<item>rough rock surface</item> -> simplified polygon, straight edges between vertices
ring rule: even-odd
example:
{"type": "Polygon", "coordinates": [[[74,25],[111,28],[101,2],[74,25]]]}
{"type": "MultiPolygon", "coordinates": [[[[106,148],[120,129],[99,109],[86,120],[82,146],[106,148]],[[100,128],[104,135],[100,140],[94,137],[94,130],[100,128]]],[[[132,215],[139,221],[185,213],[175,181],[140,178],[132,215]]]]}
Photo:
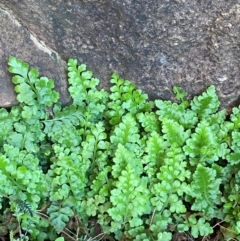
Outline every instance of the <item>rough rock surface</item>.
{"type": "Polygon", "coordinates": [[[1,87],[0,100],[0,106],[6,106],[15,103],[9,76],[6,72],[6,64],[9,55],[14,55],[29,62],[34,66],[39,68],[42,74],[54,79],[58,90],[61,90],[63,101],[68,102],[66,81],[64,70],[64,62],[70,57],[77,58],[80,63],[85,63],[103,83],[103,86],[107,87],[111,73],[115,71],[125,78],[130,79],[153,98],[160,98],[165,99],[172,98],[172,87],[176,85],[181,86],[192,95],[198,94],[208,86],[212,84],[216,86],[223,105],[226,107],[238,102],[240,90],[240,67],[239,63],[240,55],[240,4],[238,0],[201,0],[163,0],[159,1],[153,0],[144,1],[139,0],[42,0],[0,0],[0,56],[0,83],[1,87]]]}

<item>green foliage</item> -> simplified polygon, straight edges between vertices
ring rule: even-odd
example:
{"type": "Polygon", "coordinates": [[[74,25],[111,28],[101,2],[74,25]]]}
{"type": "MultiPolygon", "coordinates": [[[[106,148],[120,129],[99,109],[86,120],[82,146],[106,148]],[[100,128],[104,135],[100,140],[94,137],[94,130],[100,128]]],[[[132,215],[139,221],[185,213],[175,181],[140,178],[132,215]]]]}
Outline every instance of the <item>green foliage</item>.
{"type": "Polygon", "coordinates": [[[176,95],[177,103],[161,100],[149,101],[147,96],[132,83],[119,77],[116,73],[112,74],[110,93],[105,90],[98,90],[99,80],[93,77],[93,73],[87,70],[86,65],[78,65],[77,60],[68,59],[68,72],[69,92],[73,102],[68,106],[62,106],[59,100],[59,94],[54,89],[54,80],[39,76],[38,70],[14,57],[9,57],[9,72],[13,74],[13,81],[19,104],[9,109],[0,108],[0,218],[3,227],[0,231],[0,237],[5,229],[11,240],[69,240],[100,240],[104,237],[110,240],[124,240],[147,241],[170,241],[175,233],[188,232],[195,238],[211,234],[218,223],[223,223],[225,231],[222,236],[240,239],[240,198],[239,194],[240,176],[240,153],[239,149],[240,107],[234,107],[231,116],[226,116],[226,110],[218,110],[220,104],[214,86],[211,86],[199,96],[186,100],[187,93],[174,86],[173,91],[176,95]],[[3,223],[9,213],[12,215],[7,224],[3,223]]]}
{"type": "Polygon", "coordinates": [[[51,223],[55,228],[57,233],[58,233],[62,232],[65,227],[67,222],[69,221],[69,216],[70,218],[73,214],[73,212],[71,209],[68,204],[64,204],[63,202],[52,202],[51,206],[48,208],[49,220],[51,223]]]}
{"type": "Polygon", "coordinates": [[[213,229],[208,222],[207,223],[204,217],[198,218],[195,217],[195,215],[191,215],[184,223],[178,225],[178,230],[181,232],[191,231],[191,235],[195,238],[199,237],[200,236],[206,236],[209,234],[213,233],[213,229]]]}
{"type": "Polygon", "coordinates": [[[141,90],[135,89],[135,85],[129,81],[121,78],[115,73],[114,72],[110,81],[113,85],[110,90],[111,92],[109,97],[110,101],[108,102],[107,106],[109,109],[106,113],[107,116],[110,120],[110,124],[115,125],[121,122],[121,118],[124,114],[129,113],[134,114],[143,112],[148,111],[152,109],[153,103],[147,101],[148,96],[145,94],[143,94],[141,90]]]}
{"type": "Polygon", "coordinates": [[[201,119],[208,116],[209,115],[213,114],[218,110],[220,103],[218,99],[218,97],[216,93],[215,87],[212,85],[203,93],[202,94],[202,95],[194,97],[190,104],[192,110],[197,113],[198,117],[201,119]]]}
{"type": "Polygon", "coordinates": [[[221,193],[219,189],[221,183],[221,179],[216,177],[216,171],[213,169],[206,167],[205,167],[200,164],[199,163],[193,175],[193,181],[192,181],[190,186],[189,195],[195,199],[192,205],[191,209],[196,211],[200,211],[211,217],[216,217],[218,213],[218,209],[217,205],[221,204],[220,203],[221,193]]]}

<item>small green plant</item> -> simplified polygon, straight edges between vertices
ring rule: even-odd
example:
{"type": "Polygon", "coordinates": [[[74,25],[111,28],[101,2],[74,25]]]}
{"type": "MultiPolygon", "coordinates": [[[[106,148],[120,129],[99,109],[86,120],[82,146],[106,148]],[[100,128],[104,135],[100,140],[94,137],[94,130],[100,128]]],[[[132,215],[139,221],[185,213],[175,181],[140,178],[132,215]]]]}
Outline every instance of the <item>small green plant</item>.
{"type": "Polygon", "coordinates": [[[176,102],[159,100],[149,101],[147,96],[132,83],[113,74],[111,80],[112,86],[109,92],[97,88],[99,80],[93,77],[93,73],[87,70],[85,65],[78,65],[77,60],[68,59],[68,73],[69,91],[73,104],[64,107],[59,100],[59,93],[54,90],[54,81],[45,77],[40,77],[37,69],[30,68],[28,64],[14,57],[10,57],[8,62],[19,104],[9,109],[0,108],[0,216],[3,228],[0,235],[10,235],[10,240],[53,240],[57,241],[68,240],[78,241],[83,240],[103,240],[170,241],[175,233],[188,233],[194,238],[211,235],[215,228],[221,224],[221,234],[223,239],[240,238],[240,197],[239,193],[240,177],[240,153],[239,149],[240,107],[234,107],[231,116],[226,115],[225,110],[219,110],[220,103],[214,86],[209,86],[206,91],[190,100],[186,99],[187,94],[177,87],[173,89],[176,96],[176,102]]]}

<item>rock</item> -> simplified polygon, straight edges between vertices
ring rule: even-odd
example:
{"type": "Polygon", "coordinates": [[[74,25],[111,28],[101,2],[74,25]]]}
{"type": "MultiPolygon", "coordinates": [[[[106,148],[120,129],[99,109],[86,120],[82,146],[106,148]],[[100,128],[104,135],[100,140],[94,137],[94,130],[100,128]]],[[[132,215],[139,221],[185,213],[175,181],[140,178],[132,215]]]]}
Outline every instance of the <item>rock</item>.
{"type": "Polygon", "coordinates": [[[1,87],[0,98],[0,107],[9,107],[17,104],[16,97],[14,90],[14,86],[11,80],[12,75],[8,73],[8,64],[7,64],[9,56],[15,56],[29,63],[30,63],[31,67],[36,67],[39,69],[41,76],[46,76],[55,80],[55,84],[56,88],[61,94],[61,101],[66,105],[70,100],[67,90],[66,75],[66,62],[60,59],[58,55],[50,48],[42,42],[32,33],[17,20],[14,16],[10,9],[3,8],[0,4],[0,19],[1,21],[0,26],[1,30],[0,51],[0,83],[1,87]]]}
{"type": "Polygon", "coordinates": [[[15,55],[20,58],[39,68],[42,74],[54,79],[57,89],[61,90],[62,99],[66,104],[69,100],[63,64],[69,58],[77,58],[80,63],[85,63],[102,82],[101,87],[108,88],[111,72],[117,72],[121,76],[132,81],[149,95],[151,99],[159,98],[164,99],[173,98],[172,87],[177,85],[182,87],[193,96],[200,93],[213,83],[216,87],[224,108],[238,103],[240,84],[239,78],[240,74],[239,60],[240,56],[239,43],[240,30],[238,26],[240,19],[240,4],[233,0],[206,1],[188,0],[161,1],[151,0],[147,1],[133,0],[41,0],[2,0],[0,6],[1,31],[0,50],[1,58],[0,63],[2,72],[0,81],[2,88],[0,103],[3,106],[14,104],[13,88],[6,70],[8,55],[15,55]],[[34,35],[37,41],[32,41],[34,35]]]}

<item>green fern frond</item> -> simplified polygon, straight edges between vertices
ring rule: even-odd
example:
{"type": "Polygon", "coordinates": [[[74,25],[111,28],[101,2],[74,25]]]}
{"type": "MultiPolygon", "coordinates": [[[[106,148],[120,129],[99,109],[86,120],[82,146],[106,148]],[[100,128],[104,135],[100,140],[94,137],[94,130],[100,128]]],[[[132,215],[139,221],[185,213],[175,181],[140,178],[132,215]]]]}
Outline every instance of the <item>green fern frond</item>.
{"type": "MultiPolygon", "coordinates": [[[[167,152],[168,150],[169,144],[161,135],[154,131],[153,131],[149,137],[146,141],[145,155],[143,156],[144,170],[145,170],[147,175],[152,178],[156,177],[156,174],[161,166],[163,165],[165,157],[167,156],[167,152]]],[[[151,183],[155,183],[153,179],[151,183]]]]}
{"type": "Polygon", "coordinates": [[[182,201],[182,197],[184,193],[188,190],[188,186],[186,182],[190,177],[190,172],[186,168],[187,164],[184,160],[185,156],[182,151],[181,148],[177,148],[173,146],[171,149],[166,150],[168,156],[164,159],[164,163],[161,167],[157,175],[158,182],[154,184],[151,190],[152,194],[151,202],[154,208],[155,207],[157,211],[161,212],[166,209],[172,211],[170,212],[182,213],[186,212],[186,208],[182,201]]]}
{"type": "Polygon", "coordinates": [[[159,110],[157,111],[156,112],[156,113],[161,121],[164,119],[172,120],[176,122],[184,127],[184,129],[191,129],[197,122],[198,121],[197,114],[193,111],[189,109],[188,110],[184,104],[171,103],[173,102],[169,101],[156,100],[155,103],[155,104],[159,110]]]}
{"type": "Polygon", "coordinates": [[[232,107],[232,112],[230,116],[230,119],[231,121],[234,125],[234,129],[239,129],[240,127],[240,107],[234,107],[233,109],[232,107]]]}
{"type": "Polygon", "coordinates": [[[140,158],[136,156],[136,154],[121,144],[119,144],[115,152],[115,157],[114,155],[113,160],[114,164],[112,166],[112,171],[111,173],[114,178],[116,178],[120,175],[121,171],[125,170],[126,165],[128,164],[135,168],[135,171],[140,175],[142,172],[143,171],[142,162],[140,158]]]}
{"type": "Polygon", "coordinates": [[[196,218],[194,214],[190,216],[183,222],[184,223],[178,224],[178,230],[183,233],[190,230],[190,232],[193,237],[193,238],[197,238],[200,236],[208,236],[208,235],[213,233],[213,229],[209,223],[209,222],[206,221],[205,218],[201,217],[202,218],[196,218]]]}
{"type": "Polygon", "coordinates": [[[119,124],[115,126],[114,131],[110,138],[110,141],[116,149],[117,145],[118,147],[118,144],[121,144],[134,152],[138,152],[141,151],[140,146],[140,140],[139,129],[137,125],[137,123],[135,119],[131,114],[128,114],[122,117],[122,122],[119,124]]]}
{"type": "Polygon", "coordinates": [[[166,209],[167,210],[165,210],[161,212],[155,212],[151,218],[151,223],[147,222],[150,226],[150,237],[154,238],[154,240],[163,241],[168,241],[172,240],[172,233],[170,232],[169,228],[173,222],[170,211],[166,209]]]}
{"type": "Polygon", "coordinates": [[[49,219],[50,223],[54,226],[55,229],[58,234],[61,233],[66,226],[67,222],[68,222],[70,217],[74,214],[68,204],[66,204],[59,202],[52,202],[50,207],[47,210],[48,216],[49,214],[49,219]]]}
{"type": "Polygon", "coordinates": [[[91,71],[87,71],[86,69],[86,65],[82,64],[83,65],[78,66],[77,60],[73,59],[69,59],[68,62],[68,80],[70,85],[69,90],[70,94],[73,99],[73,104],[78,105],[86,105],[85,101],[88,99],[88,91],[91,89],[96,89],[97,85],[99,84],[99,80],[95,78],[91,78],[93,77],[93,73],[91,71]]]}
{"type": "Polygon", "coordinates": [[[218,110],[220,103],[220,102],[216,93],[216,90],[214,86],[212,84],[210,87],[199,96],[194,97],[190,104],[191,108],[194,112],[198,114],[199,118],[202,119],[208,116],[209,115],[213,114],[218,110]]]}
{"type": "Polygon", "coordinates": [[[79,145],[83,137],[81,132],[81,128],[86,128],[90,125],[89,124],[84,115],[84,110],[80,107],[75,106],[73,105],[63,108],[62,108],[60,104],[58,104],[54,106],[52,115],[53,115],[51,119],[46,120],[42,122],[44,125],[44,131],[53,142],[58,143],[66,147],[67,148],[74,147],[79,145]]]}
{"type": "MultiPolygon", "coordinates": [[[[50,166],[52,170],[48,173],[50,178],[52,179],[51,191],[51,195],[54,201],[73,199],[72,200],[73,202],[77,200],[80,201],[84,197],[85,193],[85,188],[87,184],[88,180],[87,176],[87,172],[90,166],[90,161],[88,158],[84,158],[81,154],[80,148],[77,148],[73,153],[69,148],[65,148],[55,145],[54,148],[55,155],[52,159],[53,163],[54,164],[50,166]]],[[[78,205],[75,205],[76,209],[78,208],[78,205]]],[[[70,200],[69,201],[70,206],[70,200]]]]}
{"type": "Polygon", "coordinates": [[[240,234],[239,223],[240,225],[240,197],[239,193],[240,189],[240,174],[239,167],[236,168],[237,172],[234,176],[232,174],[231,176],[224,186],[224,196],[220,199],[223,203],[223,211],[224,215],[223,219],[228,223],[228,230],[232,230],[231,236],[233,236],[233,238],[238,238],[240,234]]]}
{"type": "Polygon", "coordinates": [[[4,145],[4,155],[0,153],[0,180],[2,184],[1,187],[1,195],[8,197],[13,197],[14,200],[25,201],[31,204],[34,209],[37,208],[40,200],[40,197],[45,198],[48,194],[49,184],[48,184],[44,175],[39,165],[39,160],[33,156],[35,155],[30,154],[25,151],[22,151],[15,147],[8,145],[4,145]]]}
{"type": "Polygon", "coordinates": [[[10,113],[5,109],[4,108],[0,108],[0,147],[1,149],[3,145],[6,144],[9,135],[13,135],[14,129],[14,124],[18,122],[20,118],[20,109],[17,107],[13,107],[10,112],[10,113]]]}
{"type": "Polygon", "coordinates": [[[107,104],[109,109],[106,114],[107,118],[110,119],[110,124],[114,125],[118,124],[121,120],[121,118],[124,114],[129,113],[133,114],[134,115],[137,113],[145,111],[149,111],[153,108],[153,103],[149,101],[147,101],[148,97],[147,94],[143,94],[141,90],[136,89],[136,86],[129,81],[121,78],[115,73],[113,73],[111,77],[112,77],[110,81],[113,85],[110,89],[111,93],[109,97],[111,101],[107,104]]]}
{"type": "Polygon", "coordinates": [[[174,85],[173,90],[174,94],[176,95],[176,99],[180,101],[182,102],[180,103],[184,103],[187,107],[189,104],[189,102],[184,99],[187,97],[188,93],[184,91],[182,91],[181,87],[175,86],[174,85]]]}
{"type": "Polygon", "coordinates": [[[158,119],[158,116],[153,112],[144,112],[146,113],[141,112],[136,115],[137,119],[140,123],[146,133],[150,133],[154,132],[154,131],[159,133],[161,130],[161,123],[158,119]]]}
{"type": "Polygon", "coordinates": [[[227,154],[227,159],[231,165],[235,165],[240,163],[240,134],[238,130],[234,130],[231,134],[232,139],[230,149],[231,147],[232,152],[228,155],[227,154]]]}
{"type": "Polygon", "coordinates": [[[82,65],[78,66],[77,60],[73,59],[68,59],[68,81],[70,85],[68,89],[71,96],[73,100],[73,105],[84,107],[85,109],[84,111],[93,119],[99,118],[99,115],[102,115],[106,107],[106,103],[108,99],[108,93],[102,89],[103,90],[98,90],[97,87],[100,81],[96,78],[93,78],[93,73],[86,70],[86,65],[82,65]]]}
{"type": "Polygon", "coordinates": [[[107,140],[107,136],[105,132],[105,128],[102,122],[100,122],[90,128],[89,131],[86,131],[86,136],[85,140],[81,142],[82,150],[82,157],[88,159],[91,163],[91,165],[89,171],[90,175],[89,176],[89,180],[94,180],[96,177],[96,173],[102,172],[103,170],[107,166],[110,153],[110,149],[109,151],[110,144],[107,140]]]}
{"type": "Polygon", "coordinates": [[[186,144],[183,148],[186,155],[189,155],[190,159],[190,164],[193,165],[198,165],[196,164],[200,162],[203,163],[210,163],[210,164],[218,160],[219,159],[218,152],[218,151],[220,147],[219,141],[217,137],[217,133],[213,132],[212,129],[207,121],[203,120],[197,126],[195,130],[195,133],[192,133],[190,137],[186,142],[186,144]]]}
{"type": "Polygon", "coordinates": [[[112,189],[110,199],[113,207],[109,209],[108,212],[111,217],[113,221],[111,223],[112,231],[116,232],[115,227],[118,223],[119,228],[127,222],[129,222],[130,227],[136,227],[142,225],[142,221],[140,216],[148,212],[148,208],[149,204],[148,196],[149,192],[147,186],[147,182],[140,178],[140,177],[135,171],[133,166],[128,164],[120,174],[117,180],[114,185],[116,187],[112,189]]]}
{"type": "Polygon", "coordinates": [[[182,146],[190,135],[191,131],[189,130],[185,131],[182,125],[181,125],[174,121],[170,119],[163,119],[162,122],[162,130],[164,139],[173,145],[182,146]]]}
{"type": "Polygon", "coordinates": [[[208,215],[213,218],[213,217],[217,217],[219,212],[217,205],[221,204],[220,197],[221,197],[220,186],[222,180],[220,178],[216,178],[216,171],[210,168],[202,166],[203,165],[199,164],[198,165],[194,174],[193,175],[193,180],[191,184],[190,185],[190,190],[189,195],[195,199],[192,205],[191,209],[197,211],[203,212],[206,215],[208,215]]]}
{"type": "MultiPolygon", "coordinates": [[[[59,98],[59,93],[53,90],[54,86],[54,81],[45,77],[37,78],[39,77],[39,73],[37,69],[33,68],[29,71],[29,65],[21,60],[14,57],[10,57],[8,62],[9,68],[9,72],[15,74],[13,78],[13,83],[16,85],[15,90],[18,94],[17,95],[17,100],[21,103],[30,106],[36,106],[40,109],[45,109],[43,108],[52,106],[52,104],[57,102],[59,98]]],[[[25,118],[31,118],[33,115],[30,108],[28,108],[28,112],[23,112],[22,116],[25,118]]]]}

